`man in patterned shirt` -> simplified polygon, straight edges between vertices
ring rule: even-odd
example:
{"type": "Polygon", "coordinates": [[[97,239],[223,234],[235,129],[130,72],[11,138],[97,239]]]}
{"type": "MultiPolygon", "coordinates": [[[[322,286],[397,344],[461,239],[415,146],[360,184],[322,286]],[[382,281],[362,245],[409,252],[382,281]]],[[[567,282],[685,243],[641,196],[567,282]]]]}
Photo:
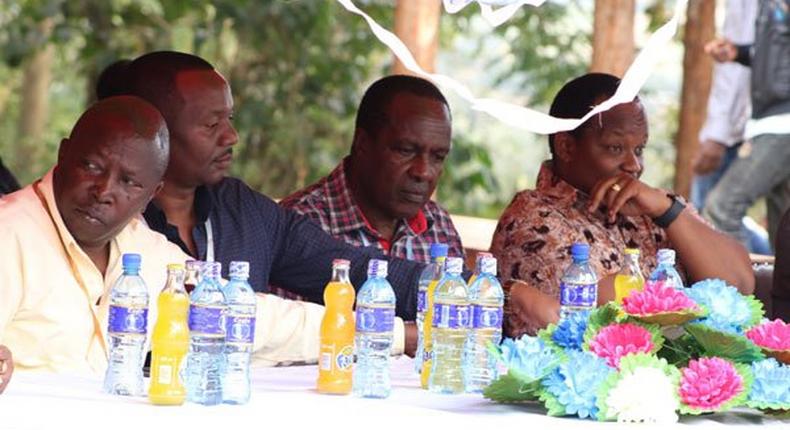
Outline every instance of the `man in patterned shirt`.
{"type": "MultiPolygon", "coordinates": [[[[647,120],[639,98],[593,117],[573,131],[557,133],[548,137],[553,158],[542,165],[535,189],[518,193],[500,218],[491,249],[500,262],[501,275],[509,288],[505,326],[506,335],[515,337],[527,332],[533,332],[559,319],[559,283],[563,272],[570,262],[569,249],[574,241],[590,244],[590,262],[599,277],[598,302],[603,303],[614,298],[613,280],[622,263],[622,251],[627,247],[642,249],[642,272],[649,273],[656,265],[655,253],[660,248],[675,248],[689,283],[708,278],[721,278],[748,294],[754,290],[754,279],[748,255],[738,242],[708,225],[692,208],[688,207],[676,196],[641,182],[639,178],[644,169],[642,154],[648,139],[647,120]]],[[[573,80],[562,88],[553,101],[550,112],[552,116],[562,118],[581,118],[595,106],[614,94],[620,81],[612,75],[592,73],[573,80]]]]}
{"type": "Polygon", "coordinates": [[[355,131],[350,153],[328,176],[283,200],[281,204],[311,218],[331,235],[355,246],[375,246],[391,256],[426,263],[430,261],[429,249],[432,243],[439,242],[449,244],[449,256],[464,257],[461,240],[447,212],[431,199],[442,171],[444,161],[451,148],[451,116],[448,103],[437,87],[426,80],[412,76],[395,75],[382,78],[370,86],[363,97],[358,109],[355,131]]]}

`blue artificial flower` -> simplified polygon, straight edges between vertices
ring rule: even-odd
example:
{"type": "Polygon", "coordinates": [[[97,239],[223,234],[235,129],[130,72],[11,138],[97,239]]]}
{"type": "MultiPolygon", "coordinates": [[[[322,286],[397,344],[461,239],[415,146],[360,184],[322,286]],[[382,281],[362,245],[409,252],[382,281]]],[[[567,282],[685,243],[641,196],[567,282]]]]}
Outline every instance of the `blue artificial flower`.
{"type": "Polygon", "coordinates": [[[570,316],[561,320],[552,334],[551,339],[554,343],[563,348],[573,350],[581,350],[584,342],[584,334],[587,327],[590,315],[590,311],[572,312],[570,316]]]}
{"type": "Polygon", "coordinates": [[[544,343],[541,339],[525,335],[517,340],[506,338],[501,345],[501,353],[504,361],[509,370],[511,370],[520,375],[531,380],[539,379],[543,377],[555,367],[560,362],[560,354],[544,343]]]}
{"type": "Polygon", "coordinates": [[[543,395],[550,413],[555,414],[576,415],[581,418],[597,418],[598,409],[596,405],[598,389],[607,378],[614,370],[607,365],[606,361],[588,352],[569,350],[568,355],[568,360],[560,365],[542,381],[545,391],[543,395]]]}
{"type": "Polygon", "coordinates": [[[751,392],[749,394],[748,402],[756,407],[774,406],[777,409],[785,409],[790,408],[790,366],[779,363],[776,359],[770,358],[752,363],[753,381],[751,392]]]}
{"type": "Polygon", "coordinates": [[[709,313],[706,317],[696,321],[718,330],[733,333],[742,334],[744,328],[751,324],[752,310],[747,300],[740,294],[736,288],[727,285],[724,281],[717,279],[708,279],[696,283],[686,291],[687,295],[697,303],[706,307],[709,313]]]}

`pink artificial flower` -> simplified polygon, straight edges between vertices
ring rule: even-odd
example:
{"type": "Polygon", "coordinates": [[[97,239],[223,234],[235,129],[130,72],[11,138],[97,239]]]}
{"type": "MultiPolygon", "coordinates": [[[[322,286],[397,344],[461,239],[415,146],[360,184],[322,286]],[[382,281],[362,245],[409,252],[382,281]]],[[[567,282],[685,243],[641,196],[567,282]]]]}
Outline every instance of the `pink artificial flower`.
{"type": "Polygon", "coordinates": [[[779,319],[761,324],[752,328],[746,332],[746,337],[750,339],[754,344],[760,347],[778,351],[790,350],[790,324],[785,323],[779,319]]]}
{"type": "Polygon", "coordinates": [[[697,360],[690,361],[687,368],[682,369],[679,393],[682,402],[692,408],[705,411],[711,411],[719,409],[723,405],[744,391],[744,381],[731,362],[718,357],[703,357],[697,360]]]}
{"type": "Polygon", "coordinates": [[[647,282],[643,291],[636,291],[623,299],[623,308],[627,314],[639,316],[698,309],[697,304],[684,293],[681,291],[666,285],[662,280],[657,282],[647,282]]]}
{"type": "Polygon", "coordinates": [[[615,368],[619,367],[619,362],[621,358],[629,354],[642,352],[646,353],[650,353],[654,346],[651,332],[639,325],[628,323],[623,323],[619,324],[612,324],[601,329],[589,343],[589,349],[597,356],[605,359],[608,365],[615,368]]]}

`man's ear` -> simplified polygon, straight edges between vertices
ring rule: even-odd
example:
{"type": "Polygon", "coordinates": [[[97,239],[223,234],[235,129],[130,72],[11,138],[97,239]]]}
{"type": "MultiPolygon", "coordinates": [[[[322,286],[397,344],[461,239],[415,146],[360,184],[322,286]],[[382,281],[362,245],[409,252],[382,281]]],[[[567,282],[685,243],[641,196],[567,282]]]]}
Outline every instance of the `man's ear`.
{"type": "Polygon", "coordinates": [[[58,151],[58,163],[59,165],[65,155],[66,148],[70,142],[68,138],[65,138],[61,140],[58,151]]]}
{"type": "Polygon", "coordinates": [[[559,132],[554,137],[554,152],[556,157],[561,161],[565,163],[569,163],[574,158],[576,149],[576,144],[575,140],[571,134],[566,132],[559,132]]]}

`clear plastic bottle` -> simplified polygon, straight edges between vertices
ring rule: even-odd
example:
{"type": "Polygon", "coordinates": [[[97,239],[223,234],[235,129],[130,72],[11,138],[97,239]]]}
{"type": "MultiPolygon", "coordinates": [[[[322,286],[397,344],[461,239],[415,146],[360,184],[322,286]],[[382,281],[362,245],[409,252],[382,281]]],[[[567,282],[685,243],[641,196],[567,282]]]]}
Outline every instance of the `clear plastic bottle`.
{"type": "Polygon", "coordinates": [[[200,275],[203,262],[196,260],[189,260],[185,262],[185,275],[184,284],[187,294],[191,294],[191,292],[195,289],[199,282],[200,275]]]}
{"type": "Polygon", "coordinates": [[[108,331],[109,359],[104,381],[104,392],[117,395],[140,396],[144,395],[143,367],[145,346],[147,334],[147,319],[149,300],[148,289],[139,274],[142,257],[138,254],[122,254],[123,273],[114,284],[110,293],[108,331]]]}
{"type": "Polygon", "coordinates": [[[326,309],[321,323],[320,332],[319,361],[317,387],[317,392],[329,394],[349,394],[352,389],[352,374],[354,362],[354,345],[355,330],[353,309],[355,298],[355,291],[349,279],[350,261],[342,259],[337,259],[332,262],[333,271],[332,278],[325,288],[323,296],[326,309]]]}
{"type": "Polygon", "coordinates": [[[659,249],[657,254],[658,266],[650,275],[648,281],[651,282],[664,282],[666,286],[681,290],[685,288],[681,277],[675,268],[676,254],[674,250],[670,249],[659,249]]]}
{"type": "Polygon", "coordinates": [[[420,373],[423,365],[424,343],[424,324],[427,307],[427,292],[429,287],[432,282],[438,282],[442,275],[443,271],[444,261],[447,256],[449,245],[441,243],[432,243],[430,249],[430,255],[432,262],[425,267],[422,272],[418,284],[417,322],[418,344],[415,356],[415,372],[420,373]]]}
{"type": "Polygon", "coordinates": [[[189,328],[190,332],[190,347],[187,359],[186,375],[187,399],[191,402],[206,405],[215,405],[222,402],[222,377],[224,364],[225,330],[225,321],[226,311],[225,298],[219,282],[221,264],[216,262],[205,262],[202,266],[201,280],[190,296],[189,328]]]}
{"type": "Polygon", "coordinates": [[[387,398],[391,392],[390,369],[389,364],[393,339],[396,298],[393,290],[386,278],[387,274],[387,261],[383,260],[371,259],[368,266],[368,278],[361,288],[357,296],[356,317],[356,330],[355,341],[357,360],[353,376],[353,392],[355,396],[373,398],[387,398]]]}
{"type": "Polygon", "coordinates": [[[496,358],[489,353],[487,347],[488,343],[498,345],[502,336],[502,329],[504,294],[501,284],[496,277],[497,263],[496,259],[489,254],[479,258],[476,271],[479,273],[469,287],[469,301],[471,305],[471,327],[465,348],[463,361],[465,392],[480,393],[497,377],[496,358]]]}
{"type": "Polygon", "coordinates": [[[181,374],[181,370],[189,348],[189,332],[187,319],[189,308],[189,298],[184,287],[184,267],[180,264],[169,264],[167,282],[157,299],[157,304],[158,315],[154,326],[151,343],[152,354],[149,396],[151,403],[159,405],[180,405],[185,401],[186,391],[181,374]]]}
{"type": "Polygon", "coordinates": [[[446,261],[445,274],[437,286],[435,291],[432,322],[433,352],[429,382],[429,391],[437,393],[455,394],[464,392],[465,388],[463,379],[462,358],[471,320],[467,286],[461,275],[463,268],[463,259],[450,257],[446,261]]]}
{"type": "Polygon", "coordinates": [[[594,309],[597,303],[597,291],[598,277],[589,264],[589,245],[581,243],[574,243],[571,248],[572,263],[565,271],[561,279],[560,290],[560,316],[563,319],[575,312],[594,309]]]}
{"type": "Polygon", "coordinates": [[[251,385],[249,370],[255,332],[256,310],[256,296],[248,281],[249,277],[249,263],[244,261],[231,261],[229,268],[230,281],[224,286],[224,293],[228,312],[226,318],[226,342],[225,347],[226,363],[223,384],[223,403],[242,404],[249,402],[251,385]]]}
{"type": "Polygon", "coordinates": [[[626,248],[624,251],[624,262],[620,270],[615,277],[614,283],[615,293],[615,299],[618,304],[622,304],[624,298],[628,297],[633,291],[642,291],[644,284],[644,278],[642,275],[639,260],[640,253],[638,249],[632,248],[626,248]]]}

